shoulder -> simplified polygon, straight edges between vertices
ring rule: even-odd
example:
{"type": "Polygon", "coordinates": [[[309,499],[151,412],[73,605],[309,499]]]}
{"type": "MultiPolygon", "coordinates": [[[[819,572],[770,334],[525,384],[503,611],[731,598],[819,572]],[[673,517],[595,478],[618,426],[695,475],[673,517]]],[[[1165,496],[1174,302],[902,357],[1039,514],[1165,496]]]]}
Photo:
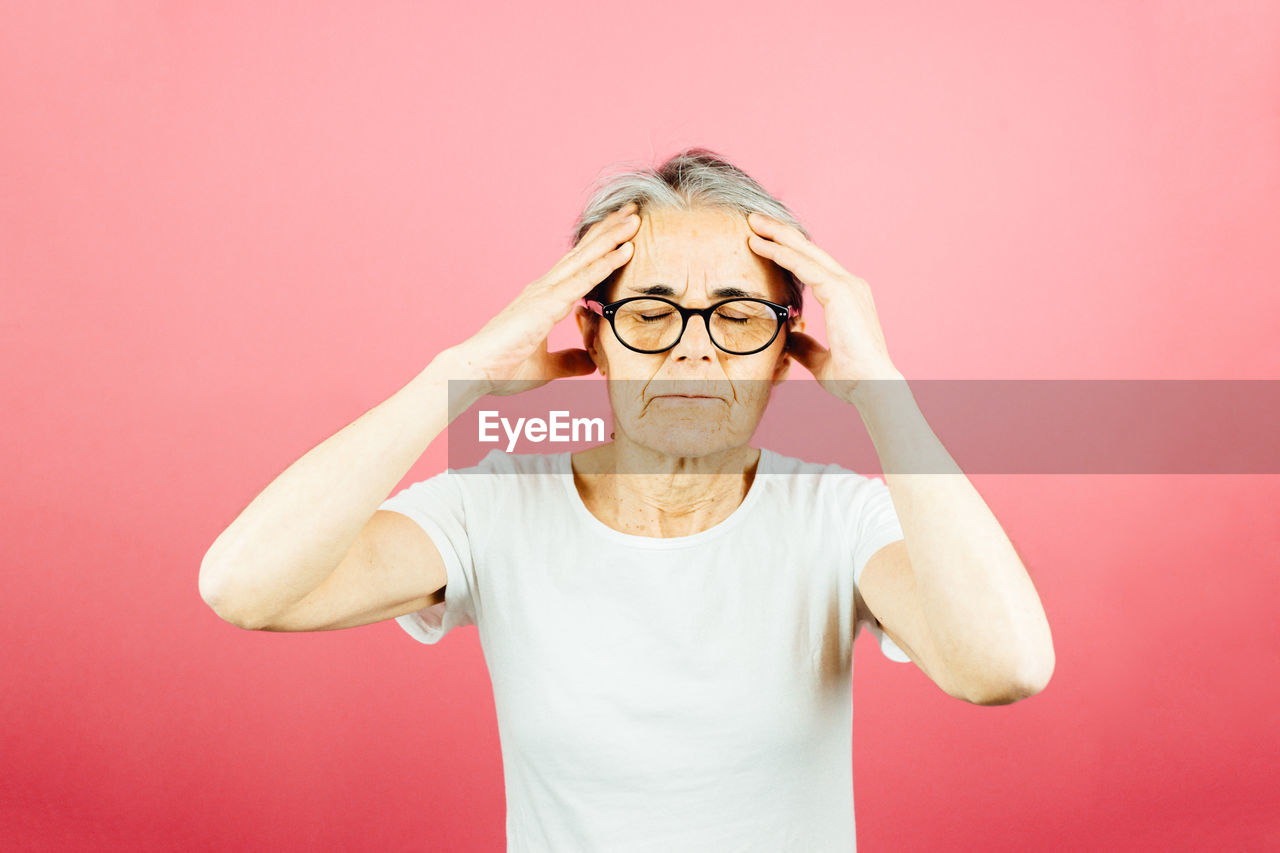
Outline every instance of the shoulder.
{"type": "Polygon", "coordinates": [[[826,491],[851,489],[875,480],[836,463],[813,462],[782,454],[765,448],[761,452],[761,465],[757,472],[798,488],[820,489],[826,491]]]}
{"type": "Polygon", "coordinates": [[[789,456],[767,448],[761,448],[760,471],[769,474],[798,477],[812,477],[821,476],[829,473],[829,469],[839,468],[840,466],[827,463],[812,462],[797,457],[789,456]]]}
{"type": "Polygon", "coordinates": [[[479,474],[557,474],[562,470],[558,459],[565,453],[509,453],[498,450],[493,450],[486,453],[485,457],[475,464],[461,467],[449,467],[448,474],[456,476],[469,476],[479,474]]]}
{"type": "Polygon", "coordinates": [[[543,506],[557,497],[561,488],[558,475],[561,469],[560,454],[524,453],[508,453],[494,448],[478,462],[466,467],[448,469],[448,476],[464,499],[477,508],[495,508],[500,504],[514,502],[525,505],[543,506]]]}
{"type": "Polygon", "coordinates": [[[846,518],[848,509],[865,501],[882,481],[864,475],[836,463],[814,462],[778,453],[767,449],[762,449],[761,465],[757,473],[763,475],[771,490],[778,494],[787,504],[808,514],[836,511],[846,518]]]}
{"type": "Polygon", "coordinates": [[[494,448],[477,463],[467,467],[449,470],[451,474],[463,476],[478,475],[550,474],[559,473],[559,457],[564,454],[508,453],[494,448]]]}
{"type": "Polygon", "coordinates": [[[476,463],[462,467],[453,467],[425,482],[440,490],[439,494],[453,502],[472,525],[482,524],[487,519],[508,519],[531,511],[548,512],[560,505],[562,487],[556,477],[552,476],[557,470],[555,454],[511,454],[494,449],[476,463]]]}

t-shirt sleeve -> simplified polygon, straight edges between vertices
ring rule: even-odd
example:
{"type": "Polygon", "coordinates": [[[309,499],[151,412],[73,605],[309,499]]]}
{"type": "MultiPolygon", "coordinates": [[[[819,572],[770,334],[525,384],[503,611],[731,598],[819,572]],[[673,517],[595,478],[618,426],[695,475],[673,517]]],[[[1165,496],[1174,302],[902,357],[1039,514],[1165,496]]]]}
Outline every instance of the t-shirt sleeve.
{"type": "Polygon", "coordinates": [[[427,479],[410,485],[383,502],[377,509],[397,512],[415,521],[428,535],[440,553],[446,568],[445,600],[395,619],[410,636],[422,643],[435,644],[454,627],[476,624],[476,581],[460,485],[455,474],[446,471],[427,479]]]}
{"type": "MultiPolygon", "coordinates": [[[[857,513],[853,528],[853,577],[855,588],[859,583],[864,569],[869,559],[881,548],[895,541],[905,538],[887,485],[881,478],[862,478],[855,487],[857,513]]],[[[875,638],[883,655],[894,662],[911,662],[909,657],[883,630],[875,618],[866,618],[865,626],[875,638]]]]}

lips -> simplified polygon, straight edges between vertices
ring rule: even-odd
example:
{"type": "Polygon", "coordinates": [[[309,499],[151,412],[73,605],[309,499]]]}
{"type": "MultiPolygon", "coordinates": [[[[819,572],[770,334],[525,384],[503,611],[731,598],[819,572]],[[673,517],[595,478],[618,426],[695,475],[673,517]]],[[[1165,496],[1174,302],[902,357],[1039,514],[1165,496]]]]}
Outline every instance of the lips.
{"type": "Polygon", "coordinates": [[[709,395],[681,394],[666,394],[662,395],[657,395],[654,399],[672,398],[675,399],[692,399],[723,400],[723,398],[709,395]]]}
{"type": "Polygon", "coordinates": [[[724,380],[704,380],[688,378],[681,380],[665,380],[653,382],[646,390],[651,393],[650,399],[664,399],[713,400],[725,402],[732,398],[731,390],[724,380]]]}

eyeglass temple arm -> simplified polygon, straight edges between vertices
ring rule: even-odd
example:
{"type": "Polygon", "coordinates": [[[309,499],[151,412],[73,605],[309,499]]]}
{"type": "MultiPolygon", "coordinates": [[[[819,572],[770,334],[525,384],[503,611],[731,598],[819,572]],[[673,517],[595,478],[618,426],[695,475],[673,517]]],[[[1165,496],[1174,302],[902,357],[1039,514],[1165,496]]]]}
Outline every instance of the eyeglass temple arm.
{"type": "MultiPolygon", "coordinates": [[[[594,300],[589,300],[584,298],[583,303],[588,309],[594,313],[603,315],[603,308],[602,304],[594,300]]],[[[793,319],[799,316],[799,312],[794,305],[787,305],[788,319],[793,319]]]]}

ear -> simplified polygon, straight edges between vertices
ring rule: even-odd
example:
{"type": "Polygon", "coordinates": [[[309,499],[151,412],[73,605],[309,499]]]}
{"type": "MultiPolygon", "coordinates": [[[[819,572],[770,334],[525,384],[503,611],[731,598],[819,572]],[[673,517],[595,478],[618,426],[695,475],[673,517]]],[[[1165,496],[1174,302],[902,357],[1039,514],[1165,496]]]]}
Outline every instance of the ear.
{"type": "MultiPolygon", "coordinates": [[[[781,355],[775,368],[771,384],[776,385],[780,383],[787,377],[793,358],[789,350],[784,348],[782,355],[781,355]]],[[[787,330],[789,331],[802,332],[804,328],[804,317],[802,316],[790,321],[787,330]]]]}
{"type": "Polygon", "coordinates": [[[775,367],[772,379],[771,384],[776,386],[784,380],[789,372],[792,359],[791,355],[784,351],[775,367]]]}
{"type": "Polygon", "coordinates": [[[581,304],[575,306],[574,312],[576,321],[583,338],[583,346],[589,354],[602,375],[606,374],[606,363],[598,347],[600,322],[601,318],[581,304]]]}

